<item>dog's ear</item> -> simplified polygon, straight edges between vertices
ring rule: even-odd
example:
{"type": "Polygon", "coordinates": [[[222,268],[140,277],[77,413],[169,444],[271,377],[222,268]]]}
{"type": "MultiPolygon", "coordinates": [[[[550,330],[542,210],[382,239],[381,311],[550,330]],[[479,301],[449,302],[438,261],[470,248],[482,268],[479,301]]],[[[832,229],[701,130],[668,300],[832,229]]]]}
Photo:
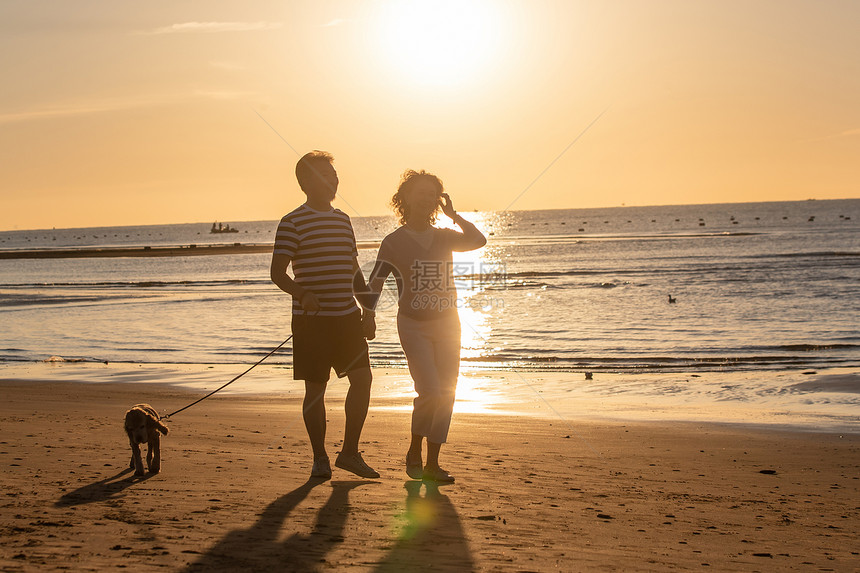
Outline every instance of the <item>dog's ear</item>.
{"type": "Polygon", "coordinates": [[[145,415],[147,428],[153,428],[153,427],[162,433],[167,435],[168,428],[162,424],[158,418],[151,413],[146,411],[141,411],[145,415]]]}
{"type": "Polygon", "coordinates": [[[130,426],[132,423],[132,418],[135,412],[134,407],[126,412],[124,417],[123,426],[126,432],[130,431],[130,426]]]}
{"type": "Polygon", "coordinates": [[[157,430],[161,432],[162,434],[167,435],[169,431],[168,427],[159,421],[156,421],[156,426],[157,430]]]}

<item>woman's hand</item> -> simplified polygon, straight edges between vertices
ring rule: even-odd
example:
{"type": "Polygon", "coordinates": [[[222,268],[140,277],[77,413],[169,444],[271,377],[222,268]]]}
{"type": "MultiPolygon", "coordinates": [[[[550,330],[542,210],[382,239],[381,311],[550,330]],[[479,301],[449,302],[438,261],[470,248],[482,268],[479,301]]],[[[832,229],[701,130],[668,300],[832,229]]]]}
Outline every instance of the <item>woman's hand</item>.
{"type": "Polygon", "coordinates": [[[450,197],[447,193],[441,193],[441,200],[442,198],[441,204],[442,212],[447,216],[453,220],[456,215],[456,211],[454,209],[452,201],[450,197]]]}

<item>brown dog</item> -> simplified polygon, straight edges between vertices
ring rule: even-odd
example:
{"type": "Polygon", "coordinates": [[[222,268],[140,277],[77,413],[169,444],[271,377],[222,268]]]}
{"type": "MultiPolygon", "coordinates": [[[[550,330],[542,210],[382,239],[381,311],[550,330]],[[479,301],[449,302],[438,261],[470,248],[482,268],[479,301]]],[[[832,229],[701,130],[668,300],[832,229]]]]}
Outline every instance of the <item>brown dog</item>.
{"type": "Polygon", "coordinates": [[[130,442],[132,453],[130,467],[135,469],[135,475],[144,475],[140,444],[147,443],[148,447],[147,456],[147,469],[154,474],[159,472],[161,463],[160,448],[160,437],[159,432],[166,435],[169,429],[160,422],[157,412],[147,404],[137,404],[126,412],[124,426],[130,442]]]}

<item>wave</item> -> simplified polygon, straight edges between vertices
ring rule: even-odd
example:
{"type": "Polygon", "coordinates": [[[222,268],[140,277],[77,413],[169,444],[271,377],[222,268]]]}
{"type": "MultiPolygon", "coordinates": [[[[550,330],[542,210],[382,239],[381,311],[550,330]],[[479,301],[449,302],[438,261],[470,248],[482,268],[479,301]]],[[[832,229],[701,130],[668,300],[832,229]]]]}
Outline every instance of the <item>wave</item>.
{"type": "Polygon", "coordinates": [[[817,357],[813,359],[807,356],[701,357],[680,358],[662,357],[636,357],[624,358],[582,357],[575,359],[549,356],[547,357],[530,357],[518,360],[500,360],[489,357],[463,357],[462,362],[478,367],[529,370],[549,370],[567,372],[591,371],[612,373],[635,372],[663,373],[668,372],[726,372],[786,370],[844,367],[860,367],[860,360],[847,358],[833,358],[817,357]]]}
{"type": "Polygon", "coordinates": [[[765,347],[758,347],[763,349],[782,350],[792,352],[812,352],[830,350],[853,349],[860,348],[860,344],[838,343],[834,343],[830,344],[798,344],[780,345],[765,347]]]}
{"type": "MultiPolygon", "coordinates": [[[[633,372],[709,372],[762,371],[846,367],[860,367],[860,343],[852,342],[833,343],[808,343],[750,347],[717,350],[711,354],[704,353],[672,355],[667,354],[657,355],[636,354],[624,356],[578,355],[537,351],[524,348],[501,352],[489,352],[475,356],[462,356],[462,364],[477,368],[512,370],[547,370],[567,372],[593,371],[614,373],[633,372]]],[[[184,350],[160,346],[145,349],[124,346],[114,349],[123,359],[109,358],[112,363],[141,363],[196,364],[204,363],[235,364],[252,363],[270,351],[272,347],[253,344],[244,347],[222,348],[214,347],[189,356],[184,350]]],[[[0,348],[0,362],[107,362],[107,358],[54,354],[46,358],[29,356],[27,351],[14,347],[0,348]]],[[[405,367],[405,358],[398,344],[388,344],[371,349],[371,362],[374,367],[405,367]]],[[[268,364],[290,366],[292,362],[292,350],[286,346],[267,360],[268,364]]]]}
{"type": "Polygon", "coordinates": [[[568,234],[541,234],[519,235],[491,235],[488,239],[495,242],[514,242],[518,244],[531,243],[580,243],[602,241],[668,240],[677,239],[743,237],[764,235],[768,233],[761,231],[714,231],[708,232],[689,233],[679,232],[627,233],[608,233],[578,234],[574,235],[568,234]]]}
{"type": "Polygon", "coordinates": [[[93,358],[71,357],[66,357],[55,355],[53,355],[41,361],[47,363],[85,363],[106,362],[93,358]]]}
{"type": "MultiPolygon", "coordinates": [[[[774,259],[773,268],[785,268],[781,263],[777,263],[777,259],[796,259],[800,258],[833,259],[860,257],[860,253],[838,252],[832,251],[802,254],[773,254],[748,256],[743,259],[755,259],[755,262],[749,262],[702,264],[687,260],[679,262],[678,266],[665,266],[615,267],[592,269],[530,270],[507,270],[506,265],[488,266],[490,272],[484,272],[456,275],[456,279],[462,281],[473,281],[490,285],[502,285],[515,284],[520,281],[547,279],[612,275],[657,275],[706,273],[720,276],[721,280],[731,280],[721,275],[729,275],[733,273],[751,271],[762,272],[770,267],[762,264],[762,260],[774,259]]],[[[854,263],[850,263],[850,268],[854,268],[854,263]]]]}
{"type": "MultiPolygon", "coordinates": [[[[582,357],[574,360],[557,357],[537,357],[500,359],[497,355],[477,357],[462,357],[464,366],[481,369],[521,371],[593,372],[615,373],[730,372],[771,371],[834,368],[860,368],[860,360],[844,358],[825,359],[821,357],[814,359],[804,356],[706,357],[677,358],[673,357],[634,357],[626,358],[582,357]]],[[[203,364],[242,365],[252,363],[261,353],[240,352],[231,354],[223,353],[222,360],[169,360],[162,356],[156,360],[131,360],[127,359],[107,360],[93,357],[59,356],[53,355],[47,358],[35,360],[29,357],[19,355],[0,353],[0,363],[24,363],[31,362],[64,363],[163,364],[203,364]]],[[[385,355],[371,354],[371,364],[374,368],[395,367],[406,367],[406,362],[402,355],[385,355]]],[[[279,354],[265,361],[268,365],[290,367],[292,363],[291,354],[279,354]]]]}
{"type": "MultiPolygon", "coordinates": [[[[842,259],[854,260],[860,256],[860,252],[844,251],[817,251],[809,252],[751,255],[743,258],[750,262],[703,264],[685,260],[674,266],[618,267],[590,269],[530,270],[508,270],[505,264],[488,264],[486,271],[471,273],[457,274],[454,279],[459,283],[470,283],[489,290],[510,289],[561,288],[575,286],[587,286],[608,288],[618,285],[617,281],[600,281],[583,285],[573,284],[559,284],[558,279],[615,276],[658,276],[700,274],[707,276],[718,276],[721,281],[747,281],[748,277],[730,278],[737,274],[754,270],[759,273],[770,268],[761,261],[772,260],[776,269],[779,259],[795,260],[804,258],[837,260],[842,259]]],[[[31,288],[120,289],[153,289],[177,287],[223,287],[227,286],[262,287],[271,286],[271,280],[267,278],[142,280],[96,281],[55,281],[16,283],[0,283],[0,288],[17,290],[31,288]]]]}
{"type": "Polygon", "coordinates": [[[811,252],[786,253],[774,254],[751,255],[750,258],[826,258],[849,257],[860,257],[860,252],[846,251],[815,251],[811,252]]]}
{"type": "Polygon", "coordinates": [[[19,307],[38,305],[48,305],[52,304],[56,305],[74,303],[93,303],[103,301],[113,297],[85,296],[58,296],[34,294],[35,295],[12,295],[4,294],[0,296],[0,308],[19,307]]]}

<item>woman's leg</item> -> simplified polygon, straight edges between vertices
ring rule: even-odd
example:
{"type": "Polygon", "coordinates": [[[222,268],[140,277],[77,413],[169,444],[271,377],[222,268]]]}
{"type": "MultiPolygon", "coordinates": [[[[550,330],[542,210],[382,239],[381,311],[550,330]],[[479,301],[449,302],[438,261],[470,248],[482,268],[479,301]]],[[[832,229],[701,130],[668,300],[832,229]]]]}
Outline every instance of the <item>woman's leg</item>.
{"type": "Polygon", "coordinates": [[[440,445],[446,442],[451,421],[456,397],[456,387],[459,375],[461,336],[460,324],[458,320],[444,320],[434,325],[434,369],[437,379],[437,396],[435,401],[432,425],[428,438],[428,442],[440,445]]]}
{"type": "Polygon", "coordinates": [[[451,475],[439,468],[438,460],[441,444],[446,441],[452,415],[459,372],[460,340],[460,325],[458,320],[416,321],[399,316],[398,327],[402,347],[406,355],[415,390],[418,395],[413,402],[412,439],[407,457],[407,471],[411,477],[419,477],[416,466],[420,456],[423,437],[427,437],[428,457],[422,473],[424,478],[449,483],[455,481],[451,475]]]}
{"type": "MultiPolygon", "coordinates": [[[[423,437],[428,436],[432,428],[437,399],[439,385],[435,362],[433,342],[425,328],[425,324],[419,321],[400,316],[398,320],[398,330],[402,348],[406,356],[410,374],[413,380],[414,389],[418,395],[413,401],[412,428],[413,436],[423,437]]],[[[413,438],[412,444],[420,450],[420,442],[413,438]]]]}
{"type": "Polygon", "coordinates": [[[425,476],[430,475],[432,479],[442,482],[453,482],[454,478],[446,471],[441,469],[439,465],[439,455],[442,444],[446,442],[454,407],[457,381],[459,374],[460,346],[460,326],[459,321],[443,321],[437,324],[434,339],[434,360],[439,382],[439,391],[434,413],[431,431],[427,439],[427,461],[425,467],[425,476]]]}
{"type": "Polygon", "coordinates": [[[423,475],[422,445],[424,437],[413,432],[409,450],[406,455],[406,472],[409,477],[415,479],[421,479],[423,475]]]}
{"type": "Polygon", "coordinates": [[[422,448],[423,440],[424,436],[418,434],[412,433],[410,445],[409,449],[407,453],[407,457],[411,459],[413,458],[420,459],[422,455],[422,448]]]}
{"type": "Polygon", "coordinates": [[[435,443],[428,440],[428,448],[427,446],[428,453],[427,458],[427,462],[425,467],[429,469],[439,469],[439,463],[438,459],[441,447],[441,443],[435,443]]]}

